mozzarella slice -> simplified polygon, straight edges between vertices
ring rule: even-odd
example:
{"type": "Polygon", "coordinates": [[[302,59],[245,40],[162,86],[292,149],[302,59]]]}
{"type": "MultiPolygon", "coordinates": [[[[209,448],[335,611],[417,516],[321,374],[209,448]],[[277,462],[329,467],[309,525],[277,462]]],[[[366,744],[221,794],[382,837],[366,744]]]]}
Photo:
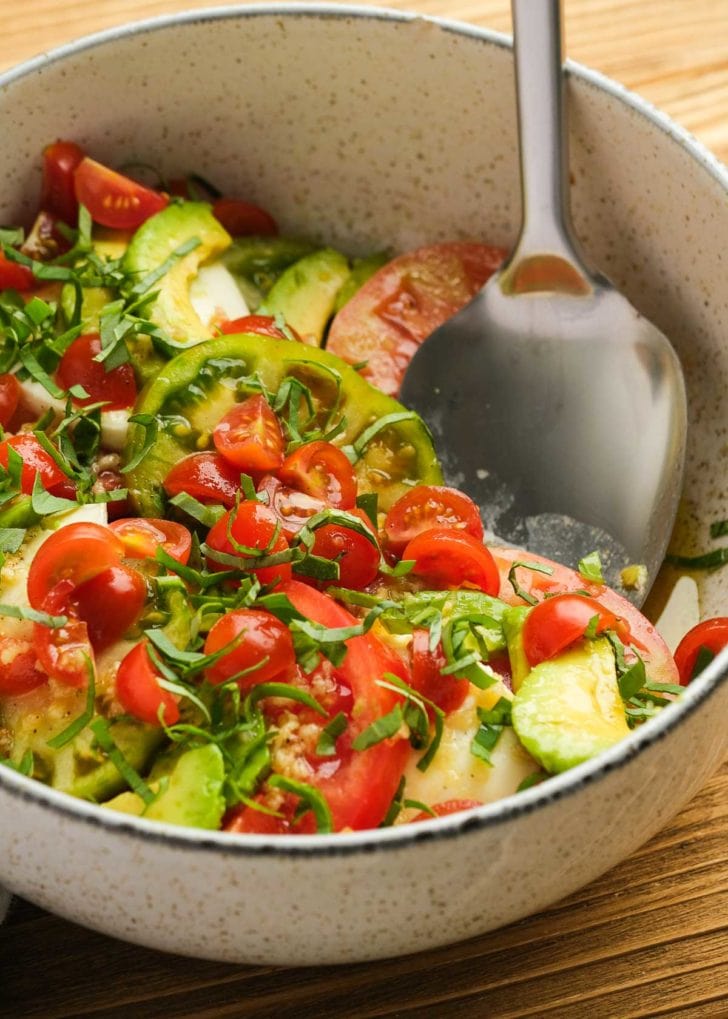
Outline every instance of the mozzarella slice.
{"type": "Polygon", "coordinates": [[[220,262],[214,262],[208,265],[202,265],[190,286],[190,300],[195,311],[205,326],[209,328],[221,321],[230,320],[249,315],[250,311],[231,273],[220,262]]]}
{"type": "MultiPolygon", "coordinates": [[[[115,452],[120,452],[125,445],[128,429],[128,421],[132,409],[101,411],[101,444],[105,449],[115,452]]],[[[55,398],[39,383],[31,379],[26,379],[20,383],[24,403],[34,416],[40,417],[49,410],[62,417],[65,413],[65,402],[55,398]]]]}

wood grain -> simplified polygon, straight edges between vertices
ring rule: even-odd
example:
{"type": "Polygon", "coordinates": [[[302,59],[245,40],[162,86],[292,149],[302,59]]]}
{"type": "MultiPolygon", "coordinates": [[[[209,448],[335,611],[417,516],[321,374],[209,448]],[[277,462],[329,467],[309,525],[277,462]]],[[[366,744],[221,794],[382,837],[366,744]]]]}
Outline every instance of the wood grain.
{"type": "MultiPolygon", "coordinates": [[[[635,1019],[648,1016],[669,1019],[719,1019],[728,1015],[728,764],[666,830],[608,875],[542,914],[474,940],[408,958],[342,968],[282,969],[237,966],[176,958],[118,942],[55,918],[27,903],[16,901],[0,934],[0,1017],[195,1017],[348,1017],[409,1016],[570,1019],[635,1019]]],[[[728,163],[728,0],[566,0],[568,55],[621,81],[661,107],[728,163]]],[[[87,33],[189,7],[185,0],[0,0],[0,69],[87,33]]],[[[391,0],[387,4],[509,31],[508,0],[413,0],[412,5],[391,0]]],[[[197,0],[196,7],[215,7],[215,0],[197,0]]]]}

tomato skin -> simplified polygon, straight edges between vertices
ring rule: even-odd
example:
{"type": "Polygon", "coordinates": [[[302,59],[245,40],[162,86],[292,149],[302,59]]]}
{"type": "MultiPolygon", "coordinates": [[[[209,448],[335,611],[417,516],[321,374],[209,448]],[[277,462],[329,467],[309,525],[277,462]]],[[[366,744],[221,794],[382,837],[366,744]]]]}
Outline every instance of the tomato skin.
{"type": "Polygon", "coordinates": [[[31,270],[26,266],[20,264],[9,259],[0,250],[0,290],[11,289],[22,292],[31,290],[36,284],[35,278],[31,270]]]}
{"type": "Polygon", "coordinates": [[[397,395],[406,368],[419,345],[426,337],[470,300],[499,266],[506,255],[505,250],[469,242],[455,242],[424,247],[395,258],[372,276],[335,316],[328,334],[327,349],[352,364],[367,362],[361,371],[362,376],[389,395],[397,395]]]}
{"type": "Polygon", "coordinates": [[[615,630],[625,643],[629,643],[630,634],[628,624],[620,620],[591,597],[577,594],[565,593],[548,598],[533,607],[526,618],[522,632],[525,655],[532,667],[559,654],[572,644],[583,637],[593,618],[597,615],[596,634],[608,629],[615,630]]]}
{"type": "Polygon", "coordinates": [[[338,509],[349,509],[355,506],[357,491],[357,482],[353,467],[344,453],[332,443],[321,440],[317,440],[303,445],[287,456],[278,470],[277,475],[283,482],[338,509]]]}
{"type": "Polygon", "coordinates": [[[85,687],[88,682],[88,663],[93,661],[93,651],[85,622],[69,614],[68,610],[69,600],[74,588],[72,581],[65,579],[56,584],[48,593],[42,602],[42,610],[51,614],[68,616],[66,624],[57,628],[51,628],[39,623],[34,623],[34,645],[40,666],[51,677],[68,686],[79,688],[85,687]]]}
{"type": "Polygon", "coordinates": [[[450,528],[463,531],[482,542],[484,531],[478,508],[468,496],[458,490],[443,486],[418,485],[403,495],[390,509],[385,518],[384,533],[388,549],[399,556],[410,541],[425,530],[436,528],[450,528]]]}
{"type": "Polygon", "coordinates": [[[293,329],[287,326],[288,334],[277,325],[274,317],[256,314],[252,314],[235,319],[222,322],[219,328],[222,334],[252,333],[258,335],[281,339],[288,339],[292,336],[296,339],[300,339],[293,329]]]}
{"type": "Polygon", "coordinates": [[[19,403],[21,391],[20,385],[15,375],[10,373],[0,374],[0,426],[6,428],[16,411],[19,403]]]}
{"type": "MultiPolygon", "coordinates": [[[[295,817],[298,799],[290,794],[285,794],[282,805],[274,815],[244,804],[240,804],[228,811],[223,820],[222,830],[229,832],[253,834],[279,835],[284,834],[315,834],[316,830],[315,819],[309,810],[299,818],[295,817]]],[[[265,793],[254,797],[255,801],[265,806],[265,793]]]]}
{"type": "Polygon", "coordinates": [[[273,513],[280,524],[282,532],[288,540],[294,537],[312,516],[326,508],[327,504],[322,500],[314,498],[284,484],[273,475],[265,475],[258,484],[257,493],[267,496],[267,506],[273,513]]]}
{"type": "Polygon", "coordinates": [[[40,477],[41,483],[46,490],[52,489],[67,480],[66,476],[53,459],[43,448],[36,437],[30,433],[23,432],[13,436],[9,436],[0,443],[0,465],[7,468],[8,464],[8,450],[11,446],[21,457],[23,461],[21,476],[21,488],[23,493],[28,494],[32,493],[36,475],[40,477]]]}
{"type": "Polygon", "coordinates": [[[101,225],[117,229],[135,229],[153,215],[167,206],[169,202],[168,196],[149,188],[85,156],[75,169],[74,178],[75,194],[78,202],[86,206],[93,220],[101,225]]]}
{"type": "Polygon", "coordinates": [[[170,726],[179,722],[180,714],[176,699],[169,691],[163,689],[159,684],[161,678],[148,654],[148,641],[144,640],[135,646],[124,658],[120,664],[116,677],[116,695],[125,711],[147,724],[159,726],[159,709],[162,708],[165,723],[170,726]]]}
{"type": "MultiPolygon", "coordinates": [[[[437,817],[448,816],[455,813],[475,808],[483,805],[482,801],[467,799],[453,799],[432,805],[431,809],[437,817]]],[[[412,819],[411,823],[415,823],[432,819],[432,815],[422,810],[412,819]]]]}
{"type": "Polygon", "coordinates": [[[90,522],[79,522],[62,527],[45,540],[38,550],[29,568],[27,586],[29,604],[36,609],[41,609],[48,594],[62,581],[69,581],[73,587],[77,587],[113,566],[118,565],[124,553],[124,546],[109,528],[90,522]]]}
{"type": "Polygon", "coordinates": [[[144,607],[147,596],[147,588],[143,577],[138,571],[124,565],[112,566],[76,587],[69,597],[69,603],[74,616],[86,624],[90,642],[95,651],[103,650],[122,637],[137,621],[144,607]]]}
{"type": "Polygon", "coordinates": [[[238,673],[263,663],[248,674],[239,678],[237,682],[242,691],[255,685],[284,675],[295,667],[295,656],[291,634],[287,626],[268,612],[251,609],[234,609],[223,616],[211,627],[203,649],[206,655],[213,654],[232,642],[237,642],[230,650],[205,671],[206,680],[214,684],[225,683],[238,673]]]}
{"type": "Polygon", "coordinates": [[[678,645],[674,656],[679,675],[680,685],[688,685],[692,679],[700,649],[705,648],[715,656],[728,645],[728,617],[716,617],[701,622],[691,629],[682,639],[678,645]]]}
{"type": "Polygon", "coordinates": [[[440,644],[431,652],[429,648],[430,630],[418,628],[413,631],[412,649],[412,687],[447,714],[460,708],[469,693],[469,684],[467,680],[451,675],[443,675],[441,670],[448,664],[440,644]]]}
{"type": "Polygon", "coordinates": [[[274,235],[278,233],[278,227],[272,216],[265,210],[253,204],[243,200],[232,198],[223,197],[218,199],[213,203],[212,210],[214,216],[233,237],[252,235],[274,235]]]}
{"type": "MultiPolygon", "coordinates": [[[[344,587],[361,590],[372,582],[378,574],[381,554],[378,544],[374,544],[358,532],[339,524],[326,524],[316,529],[312,551],[314,555],[337,561],[339,566],[339,579],[332,582],[344,587]]],[[[361,510],[355,509],[351,513],[359,518],[373,534],[371,523],[361,510]]],[[[330,583],[322,580],[322,584],[330,583]]]]}
{"type": "MultiPolygon", "coordinates": [[[[207,537],[207,545],[213,550],[236,556],[235,548],[228,540],[227,534],[229,523],[232,536],[237,543],[251,548],[266,549],[274,534],[277,522],[274,513],[258,501],[242,501],[238,507],[225,514],[210,530],[207,537]]],[[[292,572],[290,564],[286,563],[280,565],[263,567],[251,570],[263,585],[275,584],[290,579],[292,572]]],[[[289,547],[284,535],[280,532],[272,547],[265,552],[266,555],[283,551],[289,547]]],[[[208,557],[208,568],[219,571],[227,568],[208,557]]]]}
{"type": "Polygon", "coordinates": [[[102,363],[94,360],[101,350],[101,342],[98,334],[92,333],[79,336],[68,348],[63,355],[56,371],[56,382],[67,391],[73,384],[80,384],[89,394],[87,398],[74,398],[74,402],[80,406],[85,406],[102,401],[106,402],[105,410],[125,409],[133,406],[138,394],[133,368],[129,363],[120,365],[107,372],[102,363]]]}
{"type": "Polygon", "coordinates": [[[230,509],[235,503],[240,481],[240,471],[232,466],[223,456],[216,452],[202,452],[191,454],[175,464],[168,474],[164,482],[165,493],[171,497],[184,492],[204,503],[210,502],[219,503],[230,509]]]}
{"type": "Polygon", "coordinates": [[[157,518],[131,518],[118,519],[110,523],[109,528],[123,544],[125,557],[137,559],[154,558],[157,548],[161,547],[169,555],[184,565],[188,562],[192,545],[192,536],[190,531],[180,523],[157,518]]]}
{"type": "Polygon", "coordinates": [[[30,642],[11,637],[0,637],[0,697],[10,697],[19,696],[32,690],[48,682],[49,676],[37,668],[37,654],[30,642]]]}
{"type": "Polygon", "coordinates": [[[472,587],[493,595],[497,594],[500,587],[500,577],[492,554],[481,542],[466,532],[440,528],[434,528],[422,532],[407,544],[402,554],[402,560],[414,560],[413,574],[421,577],[438,590],[462,587],[472,587]]]}
{"type": "Polygon", "coordinates": [[[222,419],[213,431],[213,441],[218,452],[233,466],[247,473],[258,473],[274,471],[283,463],[285,442],[277,417],[264,397],[258,394],[234,406],[222,419]]]}
{"type": "Polygon", "coordinates": [[[83,149],[73,142],[59,140],[46,147],[43,152],[43,170],[40,203],[41,210],[52,213],[68,225],[75,227],[78,219],[78,201],[76,197],[74,176],[77,168],[85,156],[83,149]]]}

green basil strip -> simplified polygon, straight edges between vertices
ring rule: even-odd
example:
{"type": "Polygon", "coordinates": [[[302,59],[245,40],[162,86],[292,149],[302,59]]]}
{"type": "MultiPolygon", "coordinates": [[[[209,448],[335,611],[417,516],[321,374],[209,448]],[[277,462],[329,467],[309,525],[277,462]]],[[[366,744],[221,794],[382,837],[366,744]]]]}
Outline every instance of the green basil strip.
{"type": "Polygon", "coordinates": [[[579,561],[578,568],[579,574],[586,580],[596,583],[603,584],[604,580],[602,566],[598,551],[593,551],[579,561]]]}
{"type": "Polygon", "coordinates": [[[29,606],[20,606],[0,604],[0,616],[4,616],[33,622],[41,624],[51,629],[57,629],[66,625],[68,621],[68,617],[63,615],[56,616],[34,609],[29,606]]]}
{"type": "Polygon", "coordinates": [[[710,528],[710,537],[714,539],[728,535],[728,519],[711,522],[710,528]]]}
{"type": "Polygon", "coordinates": [[[375,529],[378,529],[378,496],[376,492],[361,493],[356,498],[356,506],[365,513],[375,529]]]}
{"type": "Polygon", "coordinates": [[[181,492],[169,499],[169,503],[210,529],[226,512],[224,507],[215,504],[207,505],[200,502],[192,496],[185,492],[181,492]]]}
{"type": "Polygon", "coordinates": [[[422,423],[422,418],[415,412],[409,411],[391,413],[381,417],[361,433],[353,444],[341,448],[353,465],[363,456],[367,446],[381,431],[394,424],[406,421],[414,421],[422,423]]]}
{"type": "Polygon", "coordinates": [[[333,832],[333,818],[329,807],[323,794],[317,789],[305,783],[294,780],[279,774],[273,774],[268,779],[268,785],[274,788],[278,788],[298,796],[314,814],[318,833],[323,834],[333,832]]]}
{"type": "Polygon", "coordinates": [[[28,346],[22,346],[18,352],[21,363],[35,381],[42,385],[51,396],[57,399],[63,399],[65,395],[65,391],[58,386],[42,367],[31,350],[28,346]]]}
{"type": "Polygon", "coordinates": [[[146,414],[136,414],[129,417],[129,423],[136,424],[143,428],[145,433],[142,447],[136,455],[125,466],[121,468],[121,473],[124,474],[136,469],[146,457],[156,442],[158,431],[158,423],[157,419],[154,415],[146,414]]]}
{"type": "Polygon", "coordinates": [[[47,742],[47,746],[55,750],[61,749],[73,740],[93,719],[95,702],[95,676],[93,664],[90,659],[85,657],[88,682],[85,709],[83,713],[73,720],[67,728],[47,742]]]}
{"type": "Polygon", "coordinates": [[[245,715],[249,716],[252,709],[260,700],[271,697],[284,698],[304,704],[323,716],[327,717],[327,711],[311,694],[300,688],[287,683],[279,682],[267,682],[256,684],[246,698],[244,709],[245,715]]]}
{"type": "Polygon", "coordinates": [[[702,555],[692,557],[679,555],[667,555],[664,560],[669,564],[676,567],[691,570],[711,570],[716,569],[728,562],[728,547],[716,549],[702,555]]]}
{"type": "Polygon", "coordinates": [[[0,553],[14,553],[18,551],[22,545],[26,532],[25,528],[9,527],[0,527],[0,553]]]}
{"type": "Polygon", "coordinates": [[[61,513],[76,509],[78,505],[77,501],[55,496],[45,490],[41,480],[40,473],[36,473],[31,498],[31,508],[39,516],[45,516],[57,513],[61,513]]]}
{"type": "Polygon", "coordinates": [[[156,794],[152,791],[146,783],[125,757],[114,741],[107,722],[102,718],[97,718],[90,726],[97,743],[134,793],[139,796],[147,806],[156,798],[156,794]]]}
{"type": "Polygon", "coordinates": [[[519,586],[516,576],[516,569],[523,568],[548,575],[553,575],[553,568],[539,563],[528,561],[515,561],[510,568],[508,575],[508,579],[513,589],[515,594],[528,604],[533,605],[537,605],[539,600],[519,586]]]}
{"type": "Polygon", "coordinates": [[[316,747],[316,754],[323,757],[334,756],[336,752],[336,740],[347,729],[348,723],[347,717],[343,712],[339,712],[321,731],[316,747]]]}
{"type": "Polygon", "coordinates": [[[404,717],[402,704],[398,703],[391,711],[377,719],[356,736],[352,743],[353,750],[363,751],[395,735],[403,725],[404,717]]]}
{"type": "Polygon", "coordinates": [[[644,687],[646,680],[646,671],[643,659],[639,658],[625,670],[618,678],[619,691],[624,701],[629,701],[639,693],[644,687]]]}
{"type": "Polygon", "coordinates": [[[691,681],[704,670],[715,658],[715,654],[707,647],[703,645],[699,648],[690,678],[691,681]]]}

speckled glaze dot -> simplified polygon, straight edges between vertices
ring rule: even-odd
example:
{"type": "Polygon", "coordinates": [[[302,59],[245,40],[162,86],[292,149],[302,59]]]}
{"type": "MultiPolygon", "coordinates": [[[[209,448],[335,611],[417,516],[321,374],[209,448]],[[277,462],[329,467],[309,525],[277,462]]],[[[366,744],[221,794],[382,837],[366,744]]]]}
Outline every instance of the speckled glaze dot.
{"type": "MultiPolygon", "coordinates": [[[[476,29],[369,9],[242,7],[165,18],[84,41],[0,77],[0,222],[31,221],[39,187],[39,152],[53,138],[73,138],[106,163],[147,162],[171,177],[194,169],[223,189],[271,209],[285,232],[316,237],[355,253],[465,237],[510,245],[518,232],[519,202],[511,52],[503,39],[476,29]]],[[[0,882],[55,912],[109,934],[168,951],[235,962],[289,964],[344,962],[408,953],[478,934],[538,910],[595,878],[647,840],[695,793],[726,752],[727,655],[690,687],[681,706],[669,709],[599,759],[518,795],[473,812],[398,829],[327,837],[278,838],[201,833],[103,812],[4,770],[0,776],[0,882]]],[[[568,79],[575,229],[591,258],[671,338],[685,366],[689,394],[690,426],[685,496],[673,542],[687,554],[706,544],[709,521],[725,517],[728,456],[728,290],[723,249],[728,231],[728,173],[693,141],[641,101],[595,75],[572,66],[568,79]]],[[[728,570],[698,577],[704,616],[726,611],[728,570]]]]}

